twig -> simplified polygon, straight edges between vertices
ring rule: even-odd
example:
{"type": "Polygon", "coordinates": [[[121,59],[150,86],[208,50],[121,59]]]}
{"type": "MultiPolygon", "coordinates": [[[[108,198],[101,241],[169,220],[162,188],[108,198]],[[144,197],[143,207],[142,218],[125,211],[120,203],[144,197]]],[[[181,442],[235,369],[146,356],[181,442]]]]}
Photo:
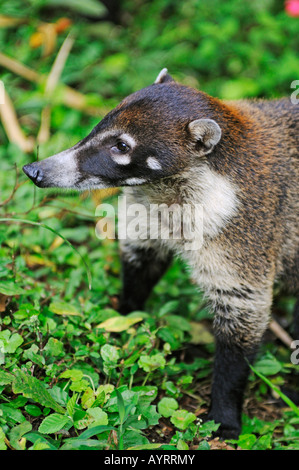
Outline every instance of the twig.
{"type": "Polygon", "coordinates": [[[269,325],[269,328],[275,335],[277,337],[287,346],[290,348],[293,341],[293,340],[285,330],[279,325],[277,321],[273,320],[272,320],[269,325]]]}
{"type": "Polygon", "coordinates": [[[5,437],[4,438],[5,444],[12,450],[16,450],[10,443],[8,439],[5,437]]]}
{"type": "Polygon", "coordinates": [[[26,153],[32,152],[34,145],[34,141],[32,137],[27,138],[24,133],[19,124],[17,116],[14,107],[6,90],[4,88],[4,103],[0,104],[0,116],[9,141],[18,145],[20,149],[26,153]]]}
{"type": "Polygon", "coordinates": [[[29,81],[35,82],[38,83],[42,80],[42,76],[41,76],[36,72],[32,69],[13,59],[0,52],[0,65],[8,69],[13,72],[29,81]]]}
{"type": "Polygon", "coordinates": [[[38,143],[42,143],[48,141],[50,134],[51,108],[51,104],[49,104],[54,91],[59,81],[62,72],[69,54],[75,40],[69,35],[68,35],[62,45],[57,55],[47,79],[45,89],[45,95],[48,101],[48,103],[43,110],[41,116],[41,123],[37,138],[38,143]]]}
{"type": "MultiPolygon", "coordinates": [[[[105,109],[94,106],[89,106],[86,99],[85,95],[74,89],[66,85],[62,85],[63,87],[62,100],[64,104],[74,109],[80,110],[85,112],[93,116],[97,116],[105,111],[105,109]]],[[[11,58],[0,52],[0,66],[4,67],[23,78],[29,81],[36,83],[41,83],[44,81],[44,77],[36,72],[36,71],[11,58]]]]}
{"type": "Polygon", "coordinates": [[[20,185],[19,183],[18,185],[18,171],[16,163],[15,162],[14,167],[16,174],[15,184],[13,189],[10,195],[7,199],[0,203],[0,207],[1,207],[9,203],[13,197],[20,185]]]}

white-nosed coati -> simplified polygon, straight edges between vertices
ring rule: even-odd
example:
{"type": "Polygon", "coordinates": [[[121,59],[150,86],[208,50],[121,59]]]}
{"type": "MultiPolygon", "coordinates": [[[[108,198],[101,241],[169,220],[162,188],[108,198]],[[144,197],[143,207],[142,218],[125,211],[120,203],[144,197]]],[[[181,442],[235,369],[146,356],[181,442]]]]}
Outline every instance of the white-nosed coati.
{"type": "MultiPolygon", "coordinates": [[[[209,417],[221,423],[220,434],[224,437],[235,437],[239,434],[243,394],[249,370],[248,362],[252,361],[269,322],[274,283],[278,280],[298,297],[299,291],[299,198],[298,194],[299,172],[299,105],[292,104],[290,99],[262,100],[221,101],[204,93],[179,84],[163,68],[154,84],[127,97],[97,125],[87,137],[73,147],[54,156],[25,166],[24,170],[37,186],[83,189],[123,186],[128,202],[143,204],[149,211],[152,204],[177,205],[182,208],[188,205],[202,207],[202,216],[196,229],[202,236],[202,241],[197,250],[185,250],[186,239],[154,239],[146,238],[122,241],[123,283],[120,311],[125,313],[142,308],[152,288],[168,267],[173,255],[180,255],[190,264],[193,278],[209,300],[214,312],[214,328],[216,340],[216,352],[211,404],[209,417]]],[[[299,303],[295,315],[295,335],[299,340],[299,303]]]]}

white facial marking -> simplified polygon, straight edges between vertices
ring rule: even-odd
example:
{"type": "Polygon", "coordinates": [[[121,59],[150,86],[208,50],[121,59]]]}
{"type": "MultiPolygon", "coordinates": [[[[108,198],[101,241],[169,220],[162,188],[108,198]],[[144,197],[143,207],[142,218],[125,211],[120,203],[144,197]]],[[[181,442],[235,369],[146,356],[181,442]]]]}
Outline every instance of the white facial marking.
{"type": "Polygon", "coordinates": [[[75,152],[71,149],[61,152],[49,158],[49,161],[45,160],[45,169],[48,163],[49,167],[50,178],[53,184],[57,187],[65,188],[72,187],[75,183],[77,179],[78,175],[78,171],[77,164],[75,157],[75,152]]]}
{"type": "Polygon", "coordinates": [[[148,167],[153,170],[161,170],[162,168],[162,167],[159,161],[154,157],[148,157],[146,161],[148,167]]]}
{"type": "Polygon", "coordinates": [[[131,157],[128,155],[111,155],[112,160],[119,165],[127,165],[131,163],[131,157]]]}
{"type": "Polygon", "coordinates": [[[129,145],[132,150],[136,145],[137,145],[135,139],[130,135],[126,133],[122,133],[118,138],[119,140],[123,141],[129,145]]]}
{"type": "Polygon", "coordinates": [[[97,135],[88,142],[87,142],[83,145],[87,145],[89,143],[94,143],[95,141],[95,139],[100,139],[101,142],[108,137],[113,136],[111,135],[115,135],[119,132],[116,130],[112,130],[108,131],[105,131],[98,135],[97,135]]]}
{"type": "MultiPolygon", "coordinates": [[[[123,141],[129,145],[132,149],[137,145],[135,139],[130,135],[126,133],[120,133],[123,131],[116,129],[114,129],[109,131],[105,131],[101,134],[100,135],[95,137],[96,139],[100,139],[101,142],[107,138],[108,137],[113,136],[117,136],[117,140],[123,141]]],[[[91,139],[90,143],[91,145],[95,142],[93,141],[95,140],[91,139]]],[[[87,144],[86,142],[85,145],[87,144]]]]}
{"type": "Polygon", "coordinates": [[[163,68],[158,75],[155,81],[155,85],[156,84],[160,83],[168,72],[168,69],[167,68],[163,68]]]}
{"type": "Polygon", "coordinates": [[[74,189],[81,191],[91,190],[100,189],[106,189],[112,186],[101,180],[101,178],[97,177],[89,177],[74,186],[74,189]]]}
{"type": "Polygon", "coordinates": [[[125,183],[129,185],[138,185],[142,184],[146,182],[146,180],[142,178],[132,177],[133,178],[129,178],[125,180],[125,183]]]}

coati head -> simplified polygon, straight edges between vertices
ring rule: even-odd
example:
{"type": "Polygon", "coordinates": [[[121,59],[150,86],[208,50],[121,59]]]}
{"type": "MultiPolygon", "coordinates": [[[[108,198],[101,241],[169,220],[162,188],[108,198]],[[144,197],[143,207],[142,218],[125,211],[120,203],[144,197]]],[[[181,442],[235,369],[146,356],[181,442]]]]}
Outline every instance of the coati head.
{"type": "Polygon", "coordinates": [[[216,120],[219,115],[216,108],[221,106],[220,102],[204,93],[176,83],[164,68],[158,76],[154,84],[128,96],[97,125],[88,136],[71,148],[46,159],[23,166],[24,173],[39,187],[71,188],[80,190],[146,184],[178,173],[191,164],[191,155],[202,157],[212,152],[221,138],[221,129],[216,120]]]}

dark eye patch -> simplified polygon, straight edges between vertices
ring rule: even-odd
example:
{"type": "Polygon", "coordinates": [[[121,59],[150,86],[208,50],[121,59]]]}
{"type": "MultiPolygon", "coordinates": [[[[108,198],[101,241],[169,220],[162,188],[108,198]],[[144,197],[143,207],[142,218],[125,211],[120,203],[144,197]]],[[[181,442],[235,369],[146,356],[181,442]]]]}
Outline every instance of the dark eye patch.
{"type": "Polygon", "coordinates": [[[125,142],[121,141],[120,141],[116,144],[116,147],[121,153],[125,153],[129,151],[130,149],[130,148],[125,142]]]}

